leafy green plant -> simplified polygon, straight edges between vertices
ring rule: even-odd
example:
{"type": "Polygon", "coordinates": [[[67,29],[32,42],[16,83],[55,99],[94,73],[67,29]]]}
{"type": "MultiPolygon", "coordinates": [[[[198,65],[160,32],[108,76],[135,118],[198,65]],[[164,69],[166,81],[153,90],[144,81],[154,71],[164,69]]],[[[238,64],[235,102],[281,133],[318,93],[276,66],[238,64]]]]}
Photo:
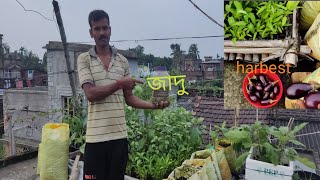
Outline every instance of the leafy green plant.
{"type": "Polygon", "coordinates": [[[273,39],[275,35],[282,33],[285,27],[290,26],[288,18],[290,14],[292,14],[294,9],[298,8],[299,1],[288,1],[284,2],[278,1],[263,1],[259,2],[255,1],[228,1],[230,2],[225,4],[224,23],[224,30],[225,38],[230,39],[235,43],[238,40],[254,40],[257,38],[267,39],[269,38],[273,39]]]}
{"type": "MultiPolygon", "coordinates": [[[[126,106],[125,110],[128,129],[128,136],[130,147],[129,160],[126,173],[130,175],[144,179],[163,179],[176,167],[180,165],[185,159],[190,158],[191,153],[197,150],[202,143],[201,134],[202,127],[199,125],[202,123],[203,119],[193,117],[191,113],[182,108],[169,108],[162,110],[157,110],[151,111],[148,115],[148,121],[144,122],[140,119],[145,116],[145,112],[131,107],[126,106]]],[[[142,92],[148,87],[141,87],[143,88],[142,92]]]]}
{"type": "Polygon", "coordinates": [[[86,109],[84,109],[81,111],[73,116],[69,114],[65,114],[62,119],[63,121],[63,123],[65,123],[69,124],[70,132],[70,146],[72,146],[76,148],[80,148],[80,150],[83,154],[84,153],[85,139],[86,129],[87,117],[87,113],[86,109]]]}

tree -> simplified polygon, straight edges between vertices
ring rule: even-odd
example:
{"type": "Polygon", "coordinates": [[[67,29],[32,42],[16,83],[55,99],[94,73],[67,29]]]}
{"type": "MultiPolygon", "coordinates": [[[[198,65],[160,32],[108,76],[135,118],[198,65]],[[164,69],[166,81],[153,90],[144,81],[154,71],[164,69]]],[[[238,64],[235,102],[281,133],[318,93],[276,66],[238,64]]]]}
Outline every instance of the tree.
{"type": "Polygon", "coordinates": [[[139,45],[134,48],[130,48],[127,50],[135,52],[136,53],[138,58],[142,58],[144,54],[144,47],[140,45],[139,45]]]}
{"type": "Polygon", "coordinates": [[[171,44],[170,47],[172,50],[171,57],[172,55],[174,59],[180,58],[184,53],[185,55],[185,51],[181,50],[181,45],[179,44],[171,44]]]}
{"type": "Polygon", "coordinates": [[[137,53],[137,56],[139,60],[139,63],[145,65],[146,67],[149,63],[150,67],[157,66],[166,66],[167,70],[171,70],[172,63],[173,63],[171,58],[167,57],[156,57],[152,54],[145,54],[144,51],[144,47],[140,45],[139,45],[134,48],[130,48],[127,50],[137,53]]]}
{"type": "Polygon", "coordinates": [[[23,56],[26,52],[26,49],[23,47],[22,46],[19,50],[21,55],[23,56]]]}
{"type": "Polygon", "coordinates": [[[45,52],[43,56],[42,63],[43,66],[45,71],[47,72],[47,52],[45,52]]]}
{"type": "Polygon", "coordinates": [[[200,59],[199,51],[197,45],[198,44],[191,44],[189,48],[188,54],[193,58],[196,59],[200,59]]]}
{"type": "Polygon", "coordinates": [[[5,43],[3,44],[2,45],[2,46],[4,54],[9,54],[10,52],[10,46],[5,43]]]}

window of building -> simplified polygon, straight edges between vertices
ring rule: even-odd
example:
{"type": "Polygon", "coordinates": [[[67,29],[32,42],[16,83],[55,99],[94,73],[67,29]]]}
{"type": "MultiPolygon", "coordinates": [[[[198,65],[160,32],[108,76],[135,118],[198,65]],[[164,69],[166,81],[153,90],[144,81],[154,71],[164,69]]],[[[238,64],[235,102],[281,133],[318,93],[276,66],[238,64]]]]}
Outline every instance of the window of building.
{"type": "MultiPolygon", "coordinates": [[[[63,102],[63,107],[64,113],[69,115],[74,116],[76,112],[74,102],[72,97],[70,96],[64,96],[63,98],[62,96],[63,102]]],[[[83,104],[83,95],[79,94],[77,98],[78,98],[79,104],[82,108],[83,104]]]]}

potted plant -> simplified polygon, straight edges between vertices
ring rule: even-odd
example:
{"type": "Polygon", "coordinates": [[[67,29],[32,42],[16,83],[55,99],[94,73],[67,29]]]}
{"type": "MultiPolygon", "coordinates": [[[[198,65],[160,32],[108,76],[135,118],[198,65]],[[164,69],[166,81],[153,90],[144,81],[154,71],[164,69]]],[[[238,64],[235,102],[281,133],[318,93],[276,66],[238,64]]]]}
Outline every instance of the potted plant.
{"type": "MultiPolygon", "coordinates": [[[[238,157],[238,166],[240,163],[242,158],[246,158],[246,164],[245,175],[247,180],[254,179],[266,179],[270,180],[275,179],[286,179],[291,180],[294,172],[294,160],[299,160],[300,158],[296,150],[288,145],[292,143],[298,146],[305,146],[295,139],[295,134],[305,127],[307,123],[303,123],[297,126],[292,130],[287,127],[278,127],[280,128],[266,126],[259,122],[257,122],[250,128],[250,134],[253,141],[249,142],[246,146],[251,145],[249,152],[246,152],[238,157]]],[[[302,163],[308,165],[313,163],[305,159],[302,163]]]]}

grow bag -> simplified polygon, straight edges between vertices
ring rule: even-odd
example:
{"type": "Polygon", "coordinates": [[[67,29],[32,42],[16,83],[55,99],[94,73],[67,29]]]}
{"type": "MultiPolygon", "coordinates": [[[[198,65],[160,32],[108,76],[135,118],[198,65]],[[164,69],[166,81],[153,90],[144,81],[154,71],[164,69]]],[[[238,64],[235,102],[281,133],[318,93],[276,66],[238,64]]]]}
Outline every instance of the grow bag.
{"type": "Polygon", "coordinates": [[[68,179],[68,162],[69,140],[69,125],[64,123],[47,123],[42,130],[42,139],[40,145],[39,143],[38,159],[37,174],[39,174],[41,180],[64,180],[68,179]]]}
{"type": "Polygon", "coordinates": [[[219,169],[219,174],[221,175],[221,179],[224,180],[230,180],[231,178],[231,174],[229,166],[224,153],[224,150],[215,150],[217,151],[213,154],[214,151],[211,151],[207,149],[207,150],[198,151],[192,154],[191,159],[206,159],[211,157],[209,156],[216,156],[217,162],[219,169]]]}

